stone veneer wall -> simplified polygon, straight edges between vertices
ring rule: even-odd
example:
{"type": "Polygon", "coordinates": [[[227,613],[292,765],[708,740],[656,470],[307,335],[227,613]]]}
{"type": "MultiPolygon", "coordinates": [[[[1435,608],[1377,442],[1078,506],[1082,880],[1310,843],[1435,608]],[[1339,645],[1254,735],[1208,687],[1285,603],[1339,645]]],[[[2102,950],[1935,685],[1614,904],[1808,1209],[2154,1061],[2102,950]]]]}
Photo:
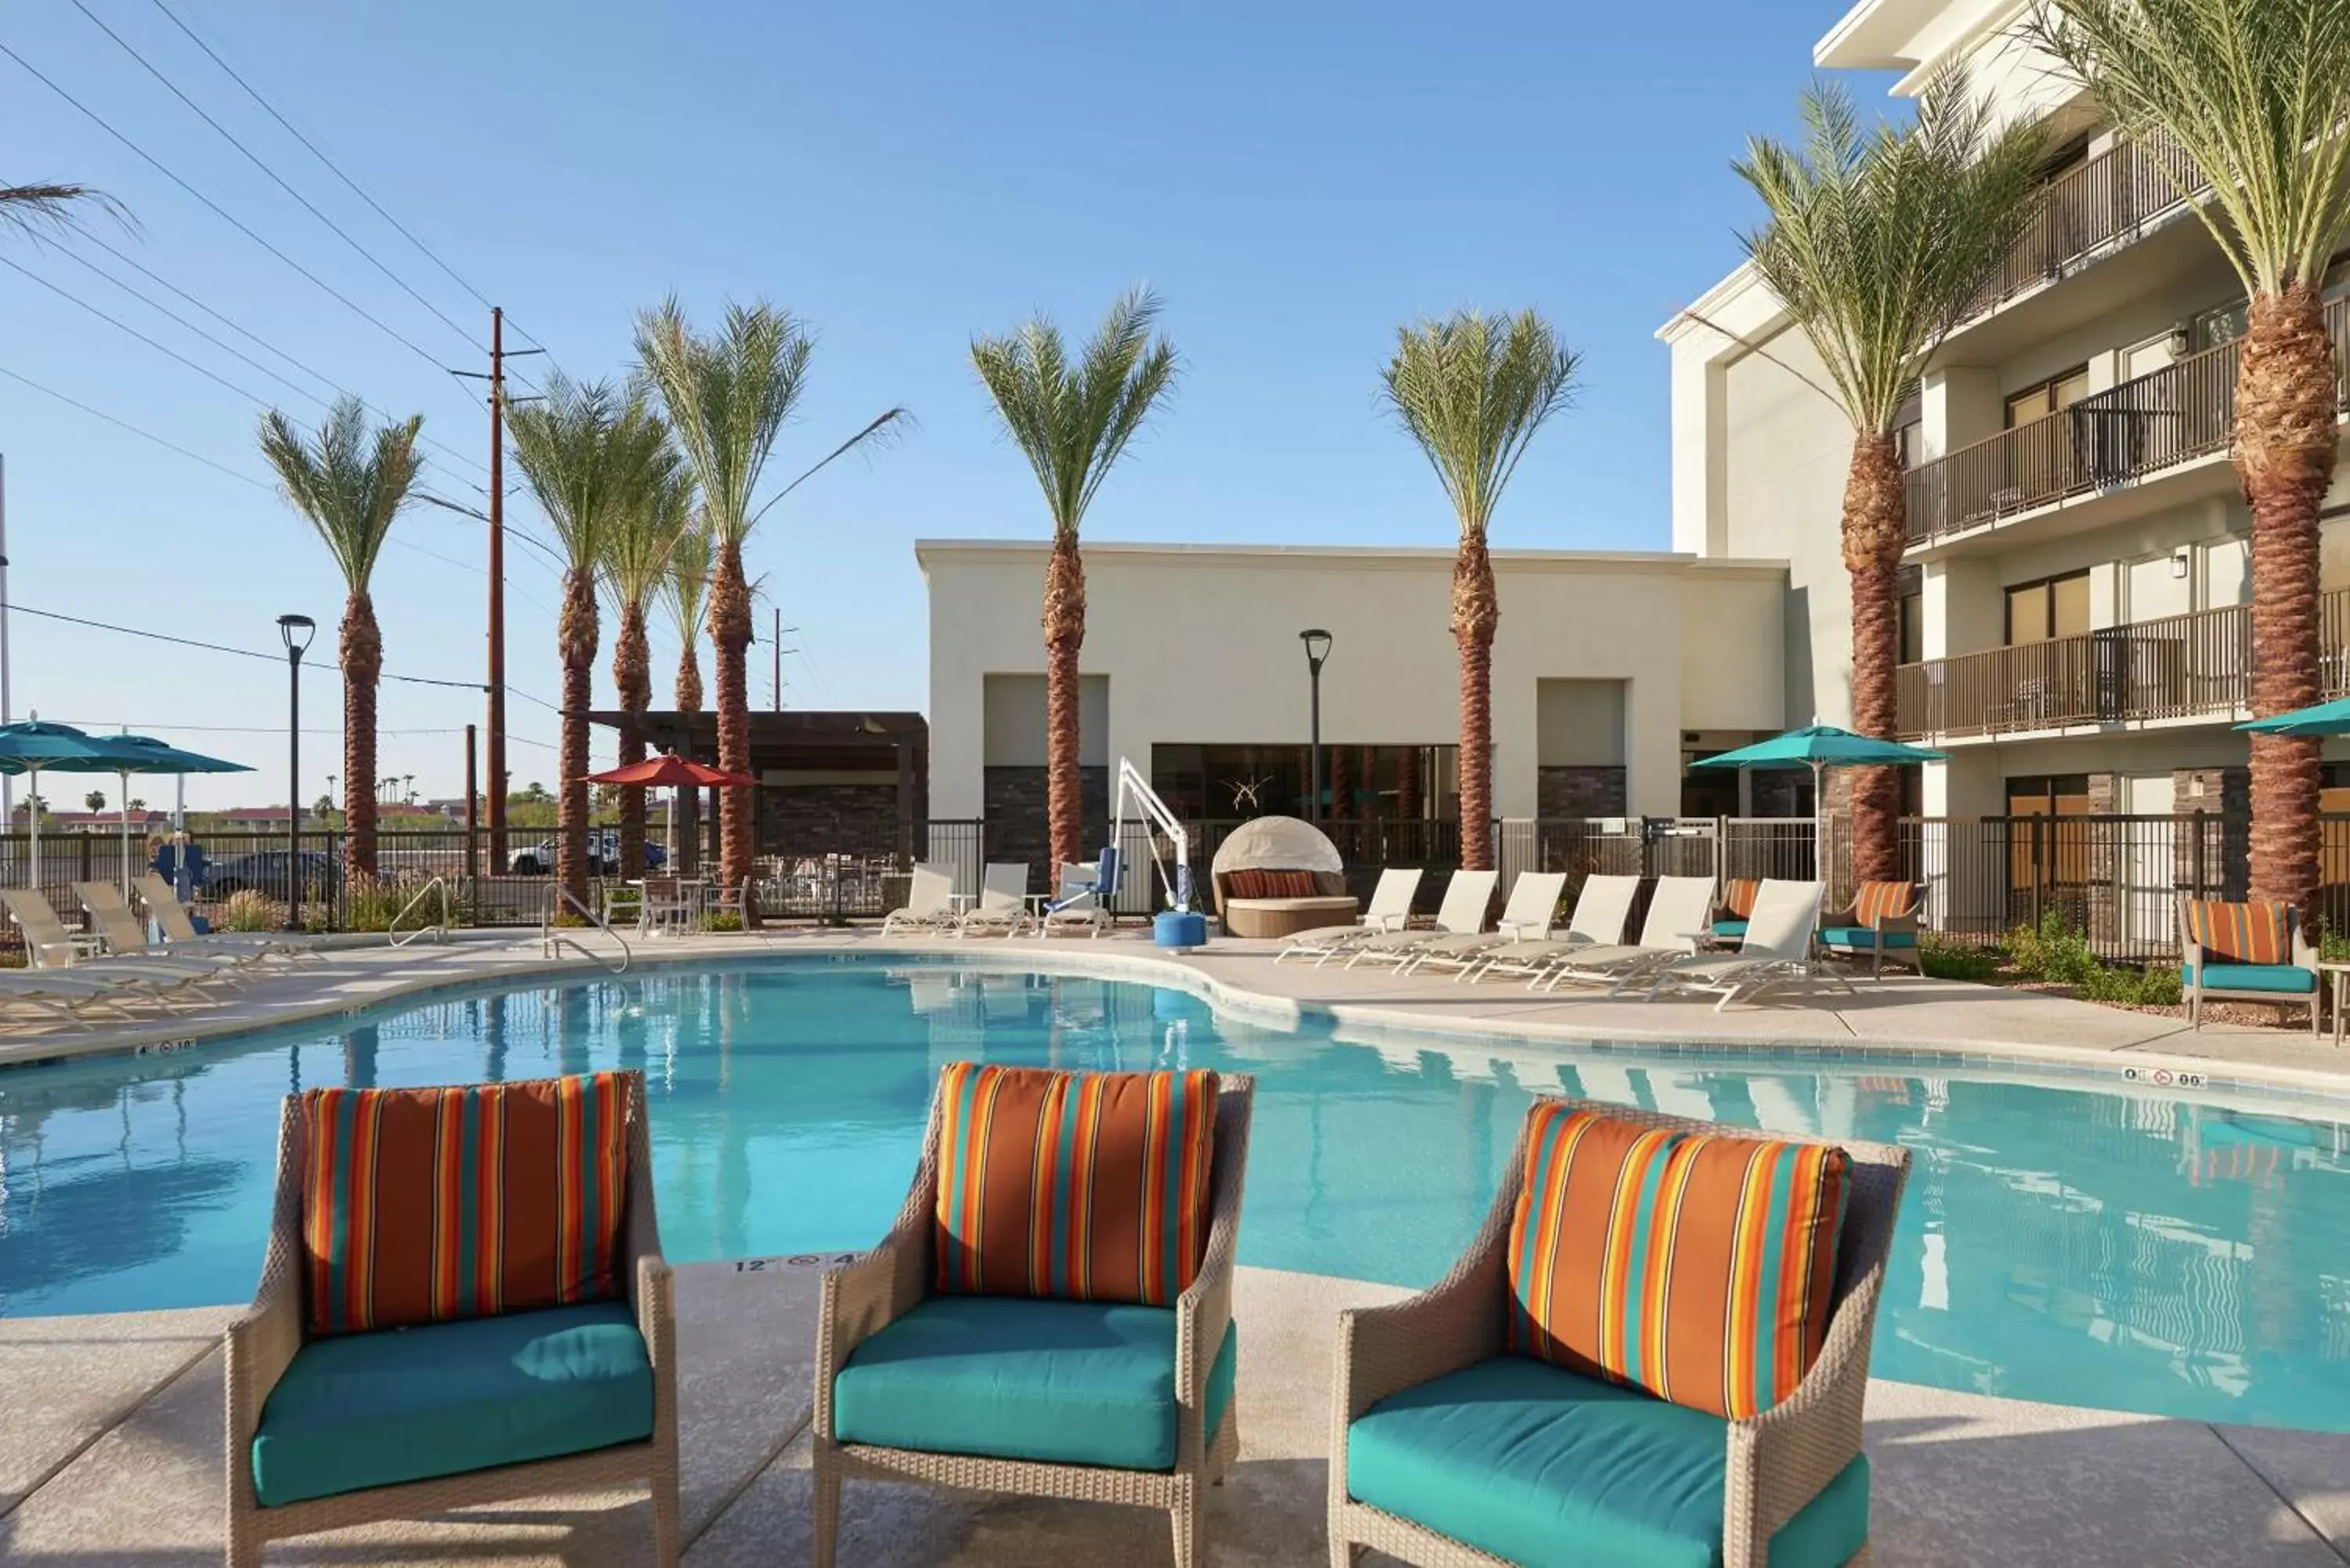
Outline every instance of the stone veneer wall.
{"type": "Polygon", "coordinates": [[[835,784],[763,787],[758,804],[758,840],[762,853],[816,854],[840,853],[871,854],[896,848],[898,831],[898,792],[894,784],[835,784]]]}
{"type": "MultiPolygon", "coordinates": [[[[984,769],[983,806],[986,824],[986,857],[993,861],[1025,861],[1030,865],[1030,890],[1047,891],[1052,877],[1047,824],[1047,770],[1041,766],[991,766],[984,769]]],[[[1081,768],[1081,806],[1084,823],[1083,853],[1097,854],[1109,824],[1109,768],[1092,764],[1081,768]]]]}
{"type": "Polygon", "coordinates": [[[1544,818],[1610,817],[1627,815],[1627,770],[1624,765],[1591,764],[1544,765],[1538,770],[1538,815],[1544,818]]]}

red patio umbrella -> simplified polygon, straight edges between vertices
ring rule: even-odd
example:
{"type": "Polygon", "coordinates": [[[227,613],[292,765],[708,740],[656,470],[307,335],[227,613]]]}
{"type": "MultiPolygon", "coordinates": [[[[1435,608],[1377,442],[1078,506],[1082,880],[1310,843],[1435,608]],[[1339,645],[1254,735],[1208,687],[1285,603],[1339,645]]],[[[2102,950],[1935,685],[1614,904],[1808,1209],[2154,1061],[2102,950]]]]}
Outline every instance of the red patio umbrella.
{"type": "Polygon", "coordinates": [[[757,784],[754,778],[695,763],[671,753],[650,758],[640,763],[588,775],[588,782],[603,784],[670,788],[668,835],[670,851],[673,857],[677,846],[676,829],[677,791],[695,787],[746,787],[757,784]]]}

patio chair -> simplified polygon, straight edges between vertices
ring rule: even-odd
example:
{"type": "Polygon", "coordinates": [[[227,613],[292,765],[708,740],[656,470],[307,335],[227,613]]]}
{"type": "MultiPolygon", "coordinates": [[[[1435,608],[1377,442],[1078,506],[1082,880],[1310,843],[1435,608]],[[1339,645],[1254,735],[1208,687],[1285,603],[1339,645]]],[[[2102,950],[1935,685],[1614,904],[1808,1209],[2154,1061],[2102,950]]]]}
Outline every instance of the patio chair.
{"type": "Polygon", "coordinates": [[[240,946],[270,956],[322,958],[320,939],[299,933],[198,932],[187,905],[181,902],[172,885],[151,869],[140,875],[133,884],[149,915],[162,932],[166,955],[176,943],[208,943],[225,951],[240,946]]]}
{"type": "Polygon", "coordinates": [[[140,1021],[143,1016],[130,1009],[131,1002],[143,1002],[164,1012],[185,1011],[185,998],[175,998],[165,989],[119,976],[102,978],[45,969],[36,972],[0,969],[0,1007],[12,1007],[37,1021],[62,1023],[87,1029],[95,1012],[120,1021],[140,1021]]]}
{"type": "Polygon", "coordinates": [[[677,1397],[671,1274],[661,1255],[653,1197],[642,1075],[628,1072],[452,1088],[312,1090],[284,1101],[276,1204],[259,1289],[249,1311],[225,1333],[228,1568],[259,1568],[267,1541],[476,1505],[650,1482],[653,1563],[674,1568],[679,1553],[677,1397]],[[503,1130],[498,1154],[484,1158],[474,1130],[490,1124],[503,1130]],[[357,1176],[380,1207],[337,1201],[357,1176]],[[499,1246],[474,1244],[475,1225],[494,1222],[499,1246]],[[370,1129],[355,1159],[349,1127],[370,1129]],[[375,1214],[410,1216],[399,1225],[373,1225],[375,1214]]]}
{"type": "Polygon", "coordinates": [[[682,878],[674,876],[647,877],[643,879],[636,915],[639,936],[650,937],[666,933],[675,935],[689,930],[699,910],[682,878]]]}
{"type": "Polygon", "coordinates": [[[224,980],[225,961],[104,955],[98,935],[69,931],[43,894],[32,888],[0,888],[0,901],[21,929],[31,965],[36,969],[76,969],[86,976],[107,977],[144,983],[151,994],[160,996],[163,990],[203,985],[224,980]]]}
{"type": "Polygon", "coordinates": [[[1649,1000],[1687,991],[1717,996],[1716,1012],[1739,1000],[1748,1000],[1785,983],[1825,978],[1850,992],[1852,985],[1840,975],[1823,975],[1813,957],[1823,888],[1817,882],[1766,880],[1759,892],[1745,933],[1734,955],[1697,954],[1674,960],[1648,976],[1649,1000]]]}
{"type": "Polygon", "coordinates": [[[1587,877],[1575,902],[1569,923],[1562,935],[1546,930],[1484,948],[1459,963],[1461,981],[1479,980],[1489,972],[1530,973],[1546,966],[1563,953],[1621,942],[1641,880],[1638,876],[1594,875],[1587,877]]]}
{"type": "Polygon", "coordinates": [[[988,863],[983,868],[982,888],[976,906],[962,915],[955,926],[957,937],[966,937],[977,932],[999,932],[1007,938],[1018,935],[1031,920],[1027,898],[1029,867],[1026,862],[1014,863],[988,863]]]}
{"type": "Polygon", "coordinates": [[[882,936],[913,932],[940,932],[955,924],[952,867],[945,863],[920,863],[911,869],[906,904],[884,916],[881,929],[882,936]]]}
{"type": "Polygon", "coordinates": [[[1861,1441],[1872,1333],[1909,1157],[1900,1147],[1756,1134],[1637,1110],[1538,1098],[1481,1231],[1439,1285],[1395,1305],[1341,1314],[1330,1451],[1328,1533],[1333,1564],[1357,1563],[1367,1549],[1425,1568],[1599,1563],[1714,1563],[1735,1568],[1808,1568],[1867,1561],[1869,1469],[1861,1441]],[[1677,1224],[1648,1205],[1607,1208],[1602,1183],[1636,1162],[1685,1180],[1677,1224]],[[1673,1271],[1646,1273],[1647,1289],[1607,1290],[1596,1255],[1617,1242],[1672,1251],[1673,1271]],[[1757,1291],[1757,1308],[1723,1334],[1722,1280],[1753,1274],[1779,1276],[1785,1291],[1757,1291]],[[1778,1179],[1751,1229],[1731,1222],[1738,1174],[1768,1167],[1778,1179]],[[1596,1326],[1607,1320],[1661,1327],[1660,1341],[1601,1339],[1596,1326]],[[1758,1262],[1736,1257],[1739,1241],[1758,1231],[1776,1242],[1758,1262]]]}
{"type": "Polygon", "coordinates": [[[2201,1006],[2206,1000],[2233,1000],[2308,1008],[2313,1038],[2318,1032],[2320,1005],[2319,953],[2309,941],[2292,906],[2273,901],[2232,902],[2199,899],[2181,894],[2178,900],[2183,956],[2181,978],[2191,1028],[2199,1029],[2201,1006]]]}
{"type": "Polygon", "coordinates": [[[1871,979],[1881,979],[1887,963],[1908,968],[1922,975],[1919,914],[1926,890],[1923,882],[1869,880],[1859,883],[1852,905],[1823,915],[1818,939],[1821,949],[1829,955],[1868,965],[1871,979]]]}
{"type": "Polygon", "coordinates": [[[1562,947],[1547,955],[1531,953],[1522,963],[1531,989],[1555,990],[1565,983],[1610,984],[1619,992],[1650,971],[1699,950],[1713,891],[1712,879],[1700,877],[1663,877],[1657,879],[1637,942],[1562,947]]]}
{"type": "Polygon", "coordinates": [[[1451,874],[1437,918],[1435,933],[1405,929],[1367,936],[1349,946],[1345,968],[1351,968],[1367,961],[1375,963],[1402,963],[1420,944],[1437,935],[1472,935],[1482,931],[1498,874],[1491,870],[1475,871],[1461,869],[1451,874]]]}
{"type": "Polygon", "coordinates": [[[1399,973],[1409,974],[1432,964],[1466,972],[1482,955],[1516,941],[1546,939],[1565,892],[1565,872],[1523,872],[1515,878],[1492,933],[1436,935],[1424,940],[1399,966],[1399,973]]]}
{"type": "Polygon", "coordinates": [[[1423,872],[1415,868],[1384,868],[1359,923],[1322,927],[1293,934],[1287,946],[1274,959],[1276,965],[1289,956],[1315,957],[1317,967],[1346,952],[1353,944],[1372,936],[1405,929],[1423,872]]]}
{"type": "Polygon", "coordinates": [[[877,1248],[823,1280],[812,1436],[814,1562],[833,1568],[844,1480],[923,1481],[973,1490],[1120,1503],[1169,1512],[1177,1568],[1202,1563],[1203,1488],[1220,1482],[1237,1455],[1236,1341],[1230,1303],[1254,1081],[1206,1072],[1089,1075],[963,1064],[947,1067],[933,1102],[922,1156],[899,1218],[877,1248]],[[1089,1165],[1063,1164],[1060,1182],[1090,1189],[1093,1221],[1081,1246],[1063,1235],[1074,1205],[1031,1207],[1027,1197],[1055,1183],[1032,1162],[1034,1139],[1066,1115],[1083,1118],[1089,1165]],[[997,1184],[980,1231],[982,1180],[997,1184]],[[984,1144],[965,1141],[975,1117],[983,1117],[984,1144]],[[1154,1172],[1147,1190],[1128,1170],[1154,1172]],[[1049,1268],[1031,1270],[1031,1243],[1049,1268]],[[1139,1238],[1164,1232],[1164,1251],[1139,1238]]]}
{"type": "Polygon", "coordinates": [[[152,958],[213,965],[226,975],[238,967],[274,956],[252,944],[234,943],[215,945],[199,937],[175,951],[162,951],[150,943],[145,928],[118,888],[110,882],[78,881],[72,885],[76,897],[97,925],[109,956],[140,959],[152,958]]]}
{"type": "Polygon", "coordinates": [[[1722,882],[1721,895],[1706,921],[1712,937],[1727,943],[1733,943],[1743,937],[1757,897],[1762,885],[1763,878],[1728,878],[1722,882]]]}
{"type": "Polygon", "coordinates": [[[1040,934],[1048,938],[1057,931],[1084,929],[1096,939],[1113,926],[1109,899],[1115,896],[1118,879],[1118,850],[1106,846],[1098,862],[1090,864],[1064,863],[1060,866],[1056,895],[1045,904],[1036,921],[1040,934]]]}

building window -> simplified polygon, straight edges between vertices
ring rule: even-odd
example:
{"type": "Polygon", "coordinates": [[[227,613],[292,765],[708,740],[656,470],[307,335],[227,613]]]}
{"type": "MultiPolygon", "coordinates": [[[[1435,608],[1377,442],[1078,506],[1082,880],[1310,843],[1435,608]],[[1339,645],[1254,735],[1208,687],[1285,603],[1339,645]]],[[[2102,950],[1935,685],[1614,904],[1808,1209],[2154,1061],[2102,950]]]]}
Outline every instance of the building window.
{"type": "Polygon", "coordinates": [[[1905,664],[1923,662],[1923,596],[1920,591],[1903,594],[1898,602],[1899,662],[1905,664]]]}
{"type": "Polygon", "coordinates": [[[2045,641],[2055,638],[2086,635],[2089,630],[2089,572],[2085,570],[2013,586],[2006,589],[2006,645],[2018,646],[2045,641]]]}
{"type": "Polygon", "coordinates": [[[2067,407],[2088,394],[2088,373],[2085,364],[2010,395],[2005,401],[2004,420],[2006,427],[2012,430],[2031,424],[2067,407]]]}

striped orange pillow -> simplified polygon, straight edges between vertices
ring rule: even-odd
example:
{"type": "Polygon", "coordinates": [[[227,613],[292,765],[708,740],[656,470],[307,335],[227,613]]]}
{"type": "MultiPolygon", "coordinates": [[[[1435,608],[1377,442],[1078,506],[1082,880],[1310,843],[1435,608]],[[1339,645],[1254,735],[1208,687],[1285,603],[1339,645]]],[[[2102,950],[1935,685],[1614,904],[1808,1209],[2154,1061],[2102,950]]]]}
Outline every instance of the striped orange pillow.
{"type": "Polygon", "coordinates": [[[1819,1353],[1829,1317],[1844,1202],[1850,1182],[1849,1156],[1831,1147],[1657,1128],[1556,1101],[1539,1101],[1529,1114],[1525,1173],[1509,1239],[1510,1349],[1735,1420],[1759,1415],[1792,1394],[1819,1353]]]}
{"type": "Polygon", "coordinates": [[[1171,1305],[1195,1278],[1205,1249],[1218,1078],[1213,1072],[1075,1073],[957,1063],[942,1074],[936,1231],[936,1289],[944,1293],[1017,1295],[1171,1305]]]}
{"type": "Polygon", "coordinates": [[[2218,900],[2192,900],[2189,905],[2189,936],[2208,958],[2249,964],[2275,964],[2286,962],[2290,950],[2289,906],[2278,901],[2230,902],[2218,900]]]}
{"type": "Polygon", "coordinates": [[[1226,874],[1225,882],[1228,897],[1235,898],[1260,898],[1273,896],[1269,890],[1270,873],[1254,869],[1242,869],[1226,874]]]}
{"type": "Polygon", "coordinates": [[[1914,883],[1888,880],[1866,880],[1860,884],[1855,898],[1855,924],[1873,928],[1887,919],[1910,914],[1917,890],[1914,883]]]}
{"type": "Polygon", "coordinates": [[[613,1296],[627,1174],[627,1073],[603,1073],[506,1084],[405,1089],[321,1088],[304,1093],[302,1262],[309,1333],[327,1335],[484,1316],[613,1296]]]}
{"type": "Polygon", "coordinates": [[[1761,878],[1732,878],[1724,882],[1721,897],[1722,906],[1731,917],[1742,919],[1751,918],[1762,884],[1761,878]]]}

